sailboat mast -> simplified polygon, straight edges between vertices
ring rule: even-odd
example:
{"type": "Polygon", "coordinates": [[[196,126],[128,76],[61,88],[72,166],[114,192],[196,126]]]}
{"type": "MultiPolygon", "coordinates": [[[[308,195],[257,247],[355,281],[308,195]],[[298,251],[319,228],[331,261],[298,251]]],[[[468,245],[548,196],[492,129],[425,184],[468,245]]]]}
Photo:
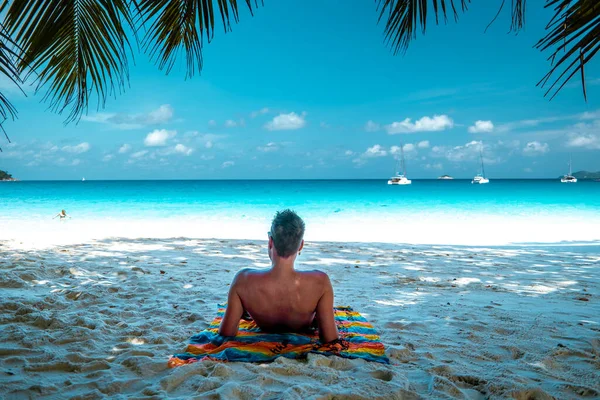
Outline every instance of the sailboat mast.
{"type": "Polygon", "coordinates": [[[406,176],[405,162],[404,157],[403,149],[403,145],[401,144],[400,148],[401,152],[401,164],[403,172],[403,175],[406,176]]]}
{"type": "Polygon", "coordinates": [[[569,176],[572,176],[572,162],[571,155],[570,153],[569,164],[569,176]]]}
{"type": "Polygon", "coordinates": [[[482,176],[485,177],[485,174],[483,160],[482,151],[480,148],[480,152],[481,166],[482,176]]]}

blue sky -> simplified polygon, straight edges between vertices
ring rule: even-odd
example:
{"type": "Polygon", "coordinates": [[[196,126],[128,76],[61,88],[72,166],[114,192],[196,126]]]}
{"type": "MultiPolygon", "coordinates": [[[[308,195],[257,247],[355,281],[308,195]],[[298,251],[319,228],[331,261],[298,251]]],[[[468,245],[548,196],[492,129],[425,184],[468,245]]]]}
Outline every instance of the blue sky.
{"type": "Polygon", "coordinates": [[[429,25],[426,36],[419,35],[405,55],[394,56],[383,42],[383,24],[377,24],[377,13],[373,2],[316,1],[295,2],[266,0],[253,17],[242,11],[241,20],[227,35],[220,30],[204,50],[203,73],[185,81],[184,63],[179,63],[167,77],[152,64],[144,54],[136,53],[128,90],[97,112],[95,101],[79,124],[63,125],[64,116],[52,114],[41,101],[43,93],[23,97],[3,81],[0,86],[19,109],[19,118],[4,125],[14,143],[1,142],[0,167],[23,179],[173,179],[387,178],[394,170],[394,158],[401,144],[405,146],[408,175],[412,178],[432,178],[445,174],[467,179],[477,172],[478,149],[483,145],[487,176],[491,178],[554,178],[566,172],[569,153],[573,158],[573,170],[600,170],[600,58],[587,65],[588,102],[584,102],[578,81],[574,81],[550,102],[535,85],[548,69],[547,56],[532,47],[543,35],[550,13],[543,9],[543,0],[528,1],[527,28],[517,36],[507,33],[510,22],[507,9],[484,35],[483,30],[496,13],[499,2],[475,2],[457,24],[429,25]]]}

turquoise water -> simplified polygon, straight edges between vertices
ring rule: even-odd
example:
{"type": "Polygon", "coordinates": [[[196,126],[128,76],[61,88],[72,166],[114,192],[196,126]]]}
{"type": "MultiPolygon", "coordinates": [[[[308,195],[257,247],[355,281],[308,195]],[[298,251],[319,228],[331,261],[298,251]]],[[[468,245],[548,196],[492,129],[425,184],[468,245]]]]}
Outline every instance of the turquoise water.
{"type": "MultiPolygon", "coordinates": [[[[336,240],[336,230],[339,237],[348,237],[347,227],[355,230],[354,234],[360,241],[383,236],[381,229],[389,229],[390,241],[408,239],[406,229],[427,226],[434,231],[440,226],[455,225],[446,235],[471,237],[474,232],[463,232],[464,229],[489,229],[489,223],[504,224],[512,222],[532,228],[555,224],[556,229],[589,230],[594,223],[600,232],[600,183],[583,181],[576,184],[561,184],[559,180],[492,180],[488,185],[473,185],[467,180],[414,180],[411,186],[388,186],[384,180],[362,180],[258,181],[69,181],[9,182],[0,184],[0,232],[5,232],[0,238],[7,238],[7,230],[17,231],[25,226],[44,225],[63,208],[72,216],[72,226],[86,222],[89,230],[95,225],[111,222],[115,228],[125,222],[149,222],[148,228],[161,230],[159,223],[177,225],[188,235],[195,232],[191,223],[202,225],[202,235],[209,235],[207,224],[221,232],[227,226],[235,231],[238,227],[254,236],[266,229],[275,210],[290,207],[300,213],[306,221],[318,225],[327,224],[320,230],[329,232],[323,239],[336,240]],[[405,232],[401,236],[394,228],[405,232]]],[[[595,234],[572,231],[553,236],[561,240],[596,240],[595,234]]],[[[542,232],[531,240],[542,240],[549,232],[542,232]]]]}

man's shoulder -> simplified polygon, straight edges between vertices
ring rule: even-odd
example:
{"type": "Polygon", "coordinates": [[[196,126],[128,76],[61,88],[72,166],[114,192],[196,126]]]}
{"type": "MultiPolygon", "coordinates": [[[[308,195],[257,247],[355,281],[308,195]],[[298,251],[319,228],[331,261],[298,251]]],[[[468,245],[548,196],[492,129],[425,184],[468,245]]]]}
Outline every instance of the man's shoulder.
{"type": "Polygon", "coordinates": [[[236,280],[246,278],[250,276],[257,275],[263,272],[262,270],[254,268],[241,268],[237,273],[235,277],[236,280]]]}
{"type": "Polygon", "coordinates": [[[329,276],[325,272],[318,270],[305,270],[303,271],[298,271],[300,274],[310,279],[318,280],[319,281],[324,282],[329,281],[329,276]]]}

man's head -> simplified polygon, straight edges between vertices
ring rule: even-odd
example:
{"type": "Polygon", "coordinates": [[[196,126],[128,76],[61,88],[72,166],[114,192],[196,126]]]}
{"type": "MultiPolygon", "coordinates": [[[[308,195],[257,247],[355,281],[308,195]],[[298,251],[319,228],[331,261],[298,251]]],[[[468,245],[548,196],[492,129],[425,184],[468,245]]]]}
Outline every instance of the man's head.
{"type": "Polygon", "coordinates": [[[303,247],[303,237],[305,229],[304,221],[292,210],[287,209],[276,213],[271,226],[269,246],[269,253],[272,259],[271,252],[273,248],[279,257],[287,258],[296,254],[303,247]]]}

